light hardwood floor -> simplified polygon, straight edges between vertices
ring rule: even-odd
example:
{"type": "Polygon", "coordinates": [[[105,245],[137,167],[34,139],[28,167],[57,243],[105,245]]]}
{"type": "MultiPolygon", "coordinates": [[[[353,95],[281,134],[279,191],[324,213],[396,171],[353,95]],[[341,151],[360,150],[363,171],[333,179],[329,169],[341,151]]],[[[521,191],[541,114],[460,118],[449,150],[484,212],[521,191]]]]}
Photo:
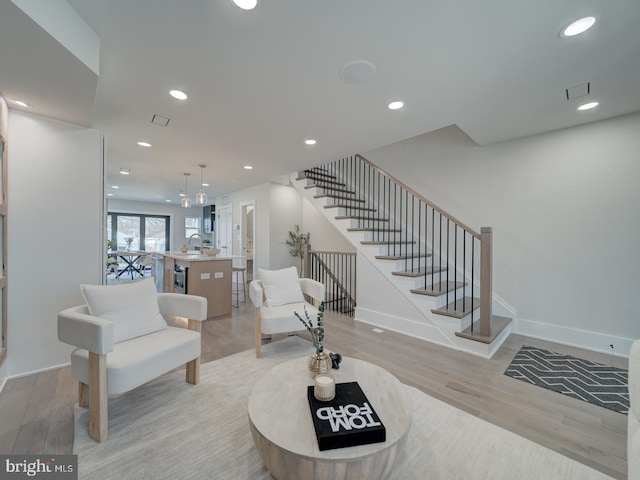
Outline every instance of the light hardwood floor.
{"type": "MultiPolygon", "coordinates": [[[[372,327],[328,311],[325,318],[326,331],[325,346],[330,350],[377,364],[391,372],[406,384],[414,386],[430,395],[619,479],[626,479],[626,416],[567,397],[505,376],[503,371],[523,344],[533,345],[626,369],[628,362],[624,359],[515,335],[510,337],[493,359],[487,360],[392,332],[374,333],[372,327]]],[[[77,388],[68,367],[8,381],[0,396],[0,453],[71,453],[73,442],[73,405],[76,401],[77,388]]],[[[253,308],[246,303],[226,316],[203,322],[203,361],[209,362],[253,347],[253,308]]],[[[299,335],[308,339],[306,332],[299,335]]]]}

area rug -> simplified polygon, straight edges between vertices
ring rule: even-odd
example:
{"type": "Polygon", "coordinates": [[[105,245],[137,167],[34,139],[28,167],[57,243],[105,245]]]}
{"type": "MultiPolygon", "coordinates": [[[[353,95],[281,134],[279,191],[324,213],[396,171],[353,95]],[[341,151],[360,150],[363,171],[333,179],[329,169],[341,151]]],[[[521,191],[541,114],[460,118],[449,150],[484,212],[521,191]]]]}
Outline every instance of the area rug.
{"type": "Polygon", "coordinates": [[[628,371],[617,368],[563,354],[556,353],[530,346],[523,346],[506,370],[505,375],[570,396],[577,399],[627,415],[629,408],[628,379],[628,371]]]}
{"type": "MultiPolygon", "coordinates": [[[[263,357],[256,359],[252,350],[201,365],[201,384],[194,386],[184,383],[184,372],[173,372],[128,393],[109,400],[109,437],[104,443],[95,443],[87,434],[88,412],[76,406],[74,451],[79,457],[79,479],[122,480],[154,479],[189,480],[265,480],[273,478],[263,465],[250,434],[247,415],[247,399],[253,383],[268,369],[281,362],[314,353],[311,344],[296,336],[263,346],[263,357]]],[[[546,479],[606,479],[610,477],[566,457],[433,398],[412,387],[407,388],[414,410],[408,441],[389,478],[394,480],[431,479],[546,479]]]]}

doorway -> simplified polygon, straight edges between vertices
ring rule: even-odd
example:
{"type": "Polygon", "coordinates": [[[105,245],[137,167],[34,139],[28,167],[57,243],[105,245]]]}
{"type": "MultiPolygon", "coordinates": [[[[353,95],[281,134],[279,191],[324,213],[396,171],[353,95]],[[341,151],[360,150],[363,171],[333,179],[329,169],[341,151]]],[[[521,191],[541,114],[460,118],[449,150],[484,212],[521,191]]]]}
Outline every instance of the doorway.
{"type": "Polygon", "coordinates": [[[241,203],[241,230],[240,234],[242,255],[246,257],[247,282],[251,281],[255,276],[254,268],[256,264],[255,259],[255,202],[253,201],[241,203]]]}
{"type": "Polygon", "coordinates": [[[233,254],[232,237],[232,205],[224,205],[217,209],[216,217],[218,229],[217,230],[217,248],[220,248],[222,256],[230,256],[233,254]]]}

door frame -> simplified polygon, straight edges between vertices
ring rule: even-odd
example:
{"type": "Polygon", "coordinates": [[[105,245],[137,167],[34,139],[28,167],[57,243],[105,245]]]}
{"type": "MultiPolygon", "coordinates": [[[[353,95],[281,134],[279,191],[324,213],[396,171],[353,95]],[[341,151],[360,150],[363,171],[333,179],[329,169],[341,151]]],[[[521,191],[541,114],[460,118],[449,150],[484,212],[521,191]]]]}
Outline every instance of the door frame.
{"type": "Polygon", "coordinates": [[[240,246],[243,256],[246,256],[246,246],[244,242],[244,230],[246,223],[247,207],[253,207],[253,214],[252,229],[253,233],[252,238],[253,249],[252,258],[252,268],[250,274],[251,274],[250,279],[257,279],[256,272],[256,200],[251,200],[240,203],[241,212],[240,231],[240,246]]]}

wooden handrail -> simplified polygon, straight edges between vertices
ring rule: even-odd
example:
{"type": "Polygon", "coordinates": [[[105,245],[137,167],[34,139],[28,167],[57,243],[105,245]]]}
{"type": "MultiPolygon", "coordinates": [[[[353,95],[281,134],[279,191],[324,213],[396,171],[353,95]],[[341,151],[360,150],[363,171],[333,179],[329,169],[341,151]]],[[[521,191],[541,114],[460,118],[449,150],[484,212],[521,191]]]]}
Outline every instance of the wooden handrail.
{"type": "Polygon", "coordinates": [[[354,155],[370,166],[374,170],[387,177],[427,205],[462,228],[476,238],[480,240],[481,235],[473,229],[457,219],[455,217],[436,205],[395,177],[391,175],[361,155],[359,154],[354,155]]]}

